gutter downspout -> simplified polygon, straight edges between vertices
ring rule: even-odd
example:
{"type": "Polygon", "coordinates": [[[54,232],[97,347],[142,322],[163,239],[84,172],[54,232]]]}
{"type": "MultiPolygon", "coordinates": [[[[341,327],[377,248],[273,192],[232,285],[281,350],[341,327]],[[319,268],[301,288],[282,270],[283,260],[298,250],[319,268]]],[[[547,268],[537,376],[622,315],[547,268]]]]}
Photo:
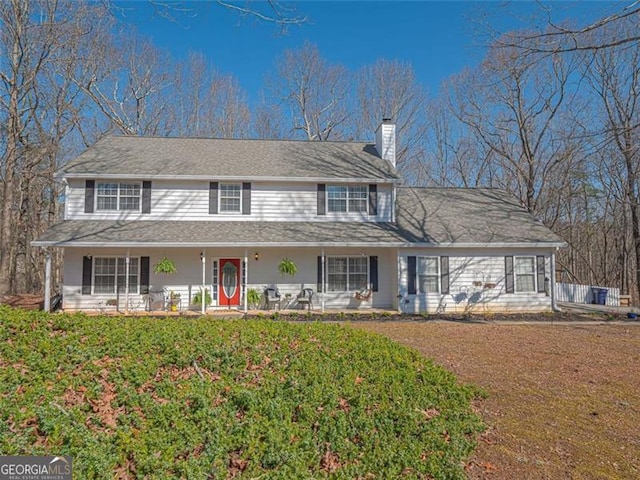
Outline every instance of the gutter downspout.
{"type": "Polygon", "coordinates": [[[550,285],[551,307],[553,312],[561,312],[562,310],[557,306],[555,289],[556,283],[556,270],[555,257],[555,253],[556,252],[552,251],[550,259],[550,268],[551,272],[550,285]]]}

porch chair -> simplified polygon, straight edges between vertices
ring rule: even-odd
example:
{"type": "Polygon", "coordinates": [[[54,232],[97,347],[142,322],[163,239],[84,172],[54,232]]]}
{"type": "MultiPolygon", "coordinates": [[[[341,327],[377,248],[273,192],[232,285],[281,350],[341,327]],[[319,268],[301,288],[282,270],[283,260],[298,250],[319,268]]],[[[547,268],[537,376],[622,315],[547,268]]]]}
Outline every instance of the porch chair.
{"type": "Polygon", "coordinates": [[[296,299],[298,304],[304,309],[305,303],[309,312],[313,307],[313,297],[314,293],[312,288],[303,288],[297,296],[296,299]]]}
{"type": "Polygon", "coordinates": [[[279,311],[281,308],[281,295],[278,289],[274,287],[269,287],[264,290],[264,294],[265,309],[270,310],[272,305],[277,305],[279,311]]]}

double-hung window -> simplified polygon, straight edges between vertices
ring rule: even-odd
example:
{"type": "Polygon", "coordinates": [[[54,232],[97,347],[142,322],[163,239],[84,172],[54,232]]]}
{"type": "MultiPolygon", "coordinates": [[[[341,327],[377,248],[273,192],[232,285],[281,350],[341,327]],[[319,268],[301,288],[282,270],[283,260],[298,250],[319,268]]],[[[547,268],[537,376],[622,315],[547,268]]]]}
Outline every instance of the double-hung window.
{"type": "Polygon", "coordinates": [[[535,280],[536,274],[535,261],[535,257],[515,257],[515,266],[514,270],[515,276],[515,292],[535,292],[535,280]]]}
{"type": "Polygon", "coordinates": [[[141,187],[140,183],[97,183],[96,195],[98,211],[140,211],[141,187]]]}
{"type": "Polygon", "coordinates": [[[417,257],[417,266],[418,288],[419,293],[439,293],[440,280],[439,263],[439,257],[417,257]]]}
{"type": "Polygon", "coordinates": [[[327,271],[328,291],[338,292],[343,291],[356,291],[367,287],[369,258],[361,255],[356,257],[327,257],[327,271]]]}
{"type": "Polygon", "coordinates": [[[368,204],[368,186],[327,186],[328,200],[328,212],[335,212],[339,213],[344,212],[367,212],[368,204]]]}
{"type": "MultiPolygon", "coordinates": [[[[121,257],[116,258],[110,257],[97,257],[94,261],[94,270],[93,277],[94,293],[99,294],[107,294],[124,293],[126,288],[126,259],[121,257]]],[[[129,271],[129,293],[138,293],[139,285],[139,258],[130,258],[129,271]]]]}
{"type": "Polygon", "coordinates": [[[241,207],[242,191],[241,184],[220,184],[219,189],[220,209],[220,213],[242,213],[241,207]]]}

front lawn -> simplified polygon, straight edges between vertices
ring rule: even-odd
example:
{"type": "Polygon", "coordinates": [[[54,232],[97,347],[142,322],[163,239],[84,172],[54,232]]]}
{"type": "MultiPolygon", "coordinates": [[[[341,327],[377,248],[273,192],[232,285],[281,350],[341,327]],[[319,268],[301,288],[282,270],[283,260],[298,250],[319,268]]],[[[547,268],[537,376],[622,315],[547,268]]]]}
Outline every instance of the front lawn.
{"type": "Polygon", "coordinates": [[[458,385],[454,376],[413,351],[383,337],[341,325],[250,320],[115,318],[43,314],[0,307],[0,453],[16,455],[56,454],[73,456],[74,478],[324,478],[464,478],[463,464],[474,448],[476,435],[482,428],[481,420],[471,411],[470,402],[478,392],[475,388],[458,385]]]}

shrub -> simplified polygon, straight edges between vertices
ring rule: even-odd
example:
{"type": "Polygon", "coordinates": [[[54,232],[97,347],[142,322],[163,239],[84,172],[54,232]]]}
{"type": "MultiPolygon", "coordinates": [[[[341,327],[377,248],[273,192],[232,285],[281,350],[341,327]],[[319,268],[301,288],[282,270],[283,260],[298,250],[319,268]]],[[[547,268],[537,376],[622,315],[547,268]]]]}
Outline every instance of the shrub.
{"type": "Polygon", "coordinates": [[[344,478],[464,478],[462,462],[473,450],[475,434],[483,428],[479,418],[471,412],[470,402],[478,390],[458,384],[454,376],[413,351],[380,336],[336,324],[271,322],[267,320],[225,321],[98,317],[21,312],[0,306],[0,451],[9,455],[72,455],[75,478],[147,477],[152,478],[316,478],[321,477],[344,478]]]}

